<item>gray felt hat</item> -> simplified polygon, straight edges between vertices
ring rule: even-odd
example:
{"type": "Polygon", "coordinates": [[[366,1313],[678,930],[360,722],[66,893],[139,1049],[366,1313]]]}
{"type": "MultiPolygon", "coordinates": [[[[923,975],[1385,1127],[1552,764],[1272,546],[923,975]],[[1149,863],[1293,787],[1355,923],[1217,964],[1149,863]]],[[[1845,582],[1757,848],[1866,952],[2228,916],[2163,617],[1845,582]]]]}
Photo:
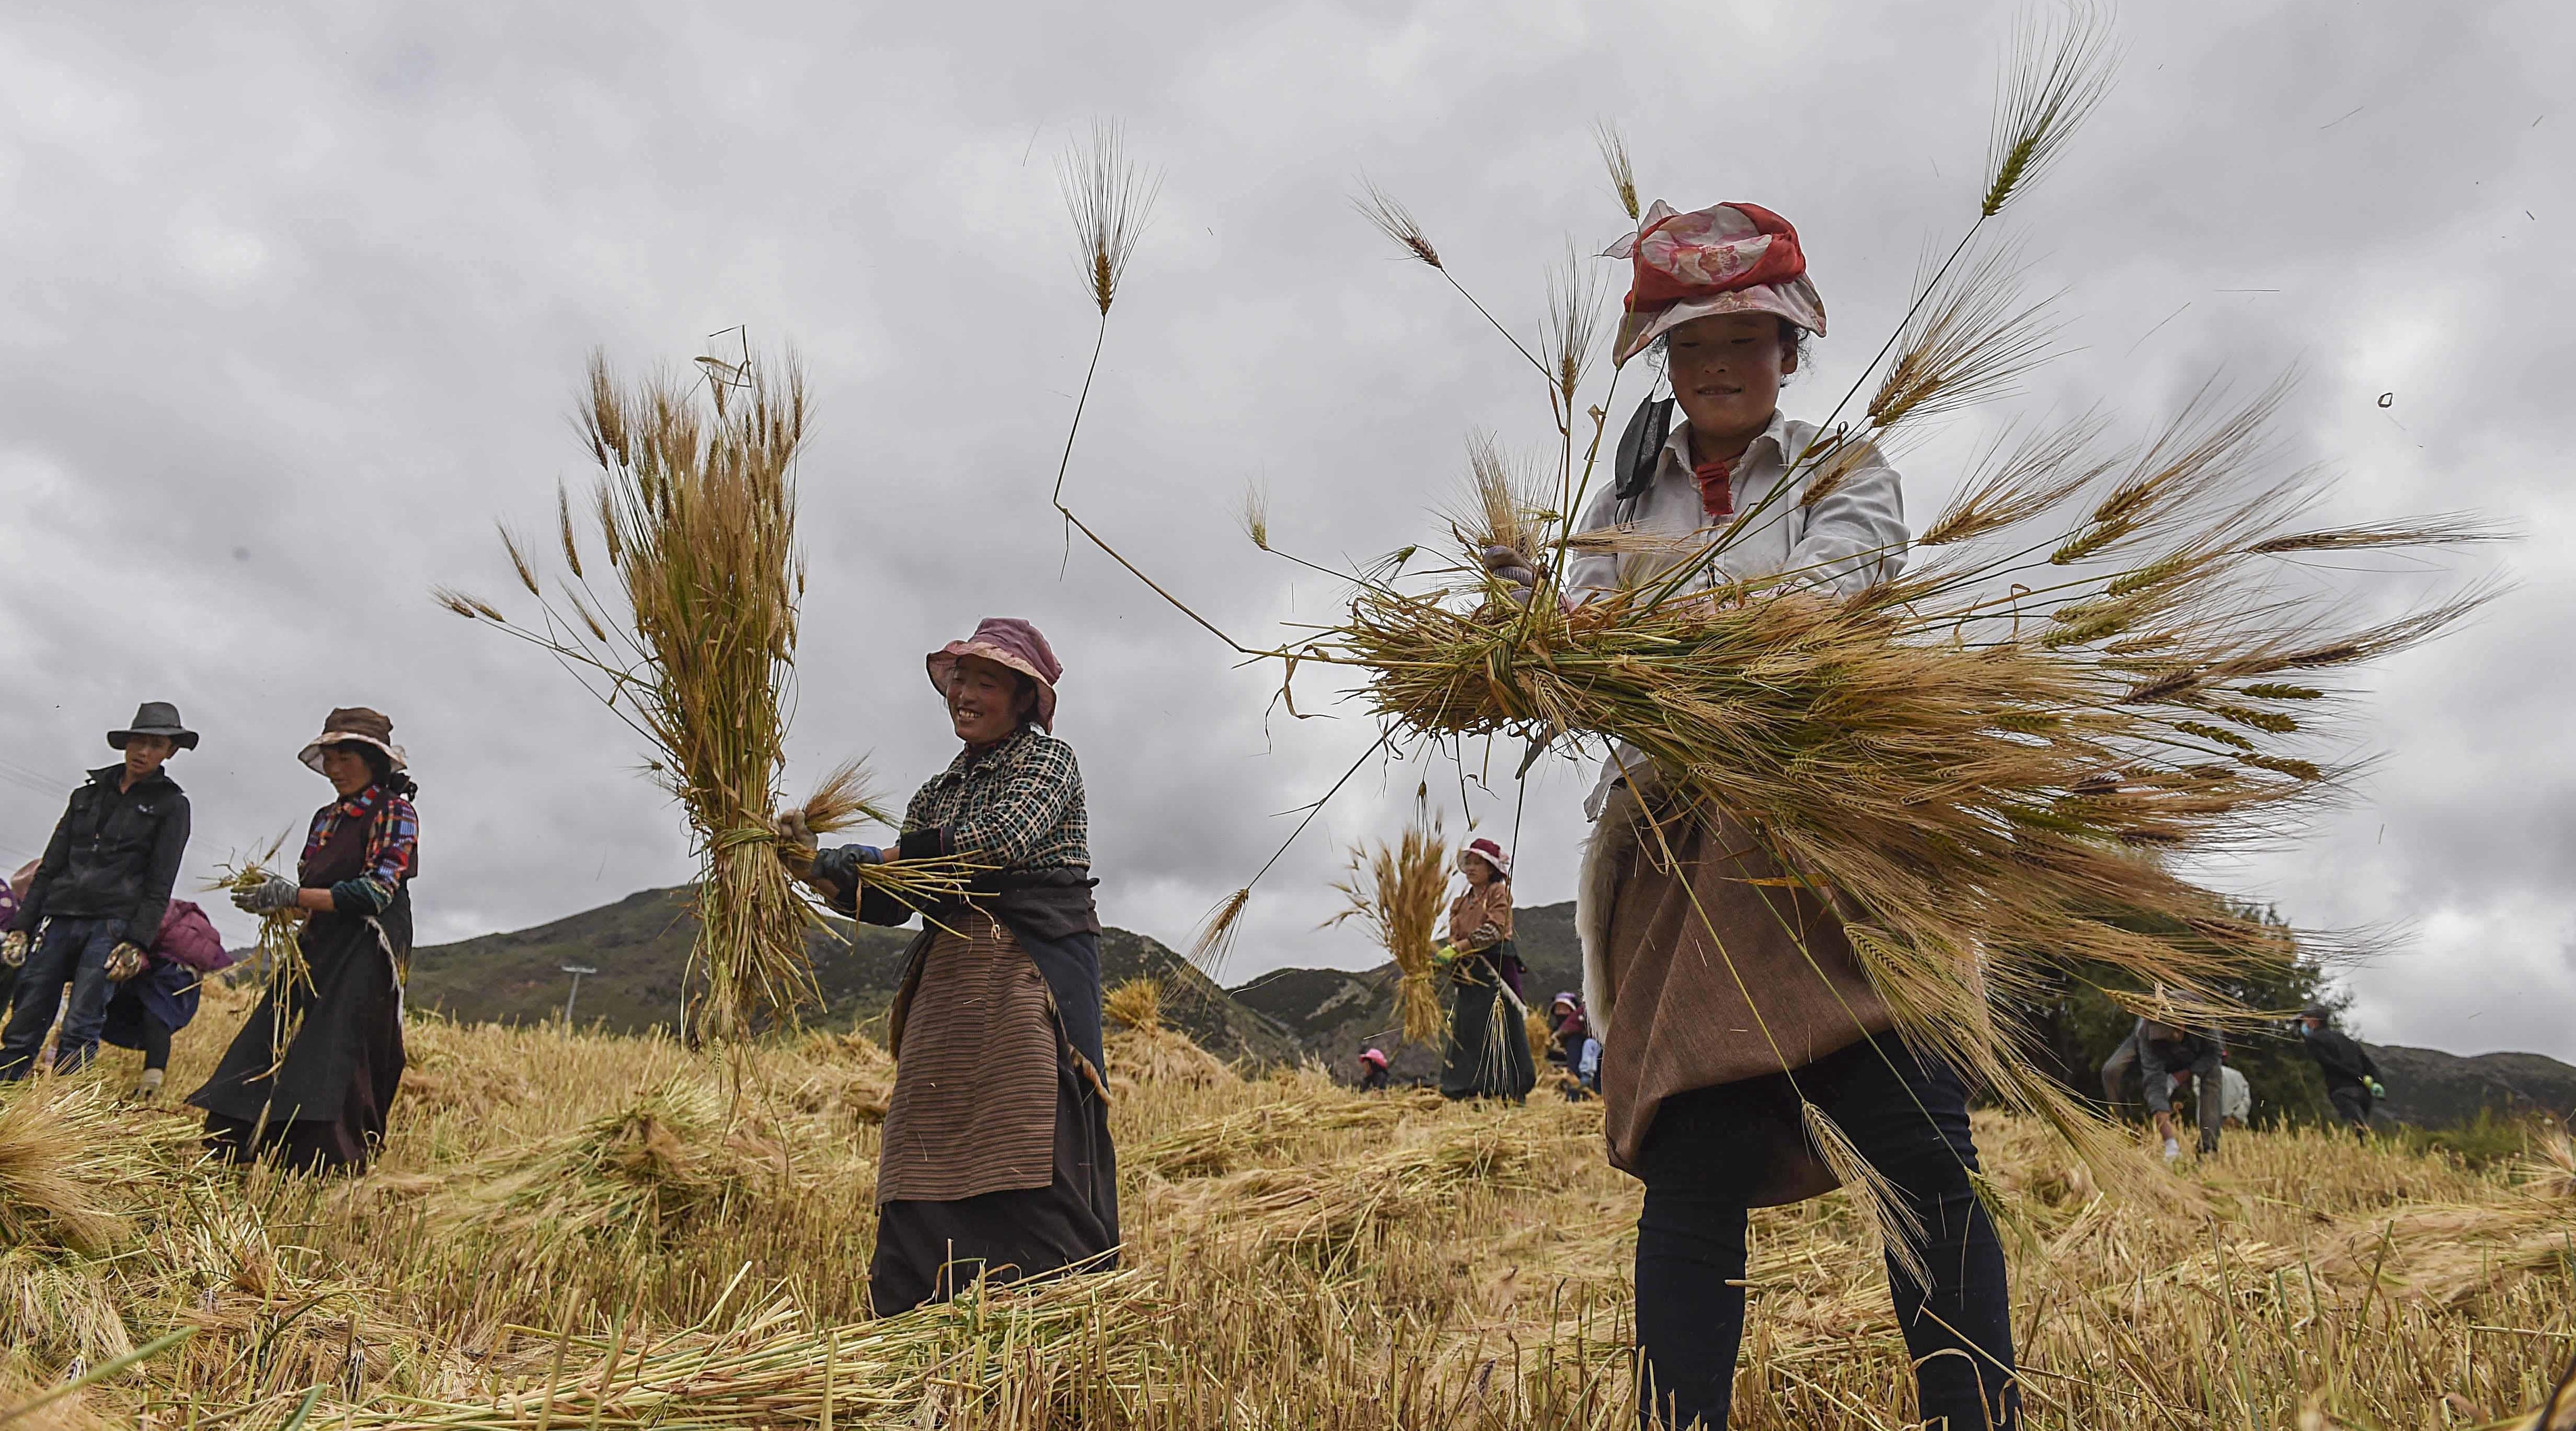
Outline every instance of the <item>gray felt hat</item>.
{"type": "Polygon", "coordinates": [[[112,748],[123,750],[129,737],[137,735],[158,736],[171,739],[179,749],[194,749],[199,743],[198,734],[184,726],[176,706],[167,702],[144,702],[139,707],[129,728],[108,732],[107,741],[112,748]]]}

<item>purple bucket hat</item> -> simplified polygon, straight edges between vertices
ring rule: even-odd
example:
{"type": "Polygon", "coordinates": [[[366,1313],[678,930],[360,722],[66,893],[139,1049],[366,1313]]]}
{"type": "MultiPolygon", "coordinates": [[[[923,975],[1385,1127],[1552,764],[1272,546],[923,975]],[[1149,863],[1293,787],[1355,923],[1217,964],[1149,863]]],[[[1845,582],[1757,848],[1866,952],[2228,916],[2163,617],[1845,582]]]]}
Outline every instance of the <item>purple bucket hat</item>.
{"type": "Polygon", "coordinates": [[[1033,625],[1018,618],[984,618],[969,639],[949,643],[925,658],[929,679],[944,698],[960,658],[972,656],[990,660],[1031,678],[1037,685],[1036,723],[1051,733],[1057,702],[1055,684],[1063,671],[1046,639],[1033,625]]]}

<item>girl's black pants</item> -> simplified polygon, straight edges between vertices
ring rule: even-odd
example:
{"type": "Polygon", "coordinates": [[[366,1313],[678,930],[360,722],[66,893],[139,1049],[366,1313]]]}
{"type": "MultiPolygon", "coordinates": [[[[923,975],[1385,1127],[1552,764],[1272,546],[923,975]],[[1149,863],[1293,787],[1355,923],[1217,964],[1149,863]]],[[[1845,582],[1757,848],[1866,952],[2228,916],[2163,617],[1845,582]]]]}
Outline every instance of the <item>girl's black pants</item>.
{"type": "Polygon", "coordinates": [[[1778,1146],[1777,1120],[1804,1094],[1840,1126],[1866,1160],[1893,1183],[1925,1229],[1921,1252],[1932,1282],[1928,1289],[1893,1264],[1888,1268],[1895,1313],[1916,1369],[1920,1417],[1933,1429],[1978,1431],[2019,1426],[2006,1272],[2000,1242],[1968,1179],[1977,1164],[1962,1083],[1945,1062],[1916,1056],[1892,1033],[1824,1057],[1795,1072],[1678,1094],[1660,1105],[1639,1158],[1645,1193],[1635,1261],[1642,1420],[1675,1431],[1697,1424],[1711,1431],[1726,1427],[1746,1304],[1748,1198],[1766,1170],[1760,1149],[1778,1146]]]}

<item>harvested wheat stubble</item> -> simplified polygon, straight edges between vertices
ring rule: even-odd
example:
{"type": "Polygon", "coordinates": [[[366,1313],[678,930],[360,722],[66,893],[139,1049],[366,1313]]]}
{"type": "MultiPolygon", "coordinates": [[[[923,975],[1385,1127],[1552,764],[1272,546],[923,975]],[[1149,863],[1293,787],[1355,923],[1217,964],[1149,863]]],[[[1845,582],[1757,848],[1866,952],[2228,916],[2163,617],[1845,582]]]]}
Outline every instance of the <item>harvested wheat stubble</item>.
{"type": "Polygon", "coordinates": [[[1144,1275],[1114,1272],[1073,1277],[1024,1288],[979,1288],[952,1303],[928,1306],[895,1318],[818,1330],[806,1327],[790,1303],[774,1303],[725,1333],[554,1338],[559,1357],[534,1385],[475,1404],[443,1404],[420,1397],[407,1409],[337,1412],[329,1425],[468,1430],[556,1426],[696,1428],[824,1423],[854,1426],[948,1424],[951,1419],[1015,1410],[1042,1418],[1060,1403],[1117,1404],[1146,1394],[1145,1351],[1167,1310],[1144,1275]]]}
{"type": "Polygon", "coordinates": [[[1308,1086],[1277,1099],[1174,1130],[1122,1153],[1122,1166],[1172,1179],[1222,1174],[1277,1155],[1301,1139],[1364,1129],[1392,1129],[1409,1114],[1427,1113],[1442,1105],[1437,1093],[1427,1089],[1394,1090],[1374,1096],[1355,1096],[1341,1090],[1308,1086]]]}
{"type": "MultiPolygon", "coordinates": [[[[551,1026],[441,1029],[461,1081],[511,1065],[546,1090],[541,1100],[399,1124],[375,1172],[353,1184],[256,1171],[198,1178],[176,1160],[122,1188],[133,1233],[109,1258],[81,1260],[136,1347],[200,1319],[199,1339],[80,1395],[114,1425],[281,1427],[312,1385],[327,1387],[308,1424],[530,1426],[583,1427],[596,1407],[603,1425],[820,1425],[821,1365],[831,1353],[835,1426],[1194,1431],[1213,1426],[1379,1431],[1391,1425],[1604,1431],[1635,1424],[1625,1389],[1635,1184],[1602,1162],[1600,1105],[1453,1106],[1424,1095],[1353,1095],[1311,1069],[1206,1086],[1141,1083],[1115,1105],[1124,1154],[1166,1143],[1170,1160],[1124,1157],[1129,1272],[1147,1283],[1133,1311],[1027,1336],[1007,1354],[998,1317],[878,1327],[905,1348],[860,1343],[876,1133],[799,1093],[826,1068],[863,1066],[867,1046],[819,1035],[757,1042],[740,1077],[667,1038],[568,1033],[551,1026]],[[727,1114],[791,1151],[800,1187],[700,1208],[660,1236],[552,1242],[507,1218],[453,1217],[445,1204],[635,1107],[674,1078],[727,1114]],[[800,1322],[759,1324],[782,1293],[806,1311],[800,1322]],[[637,1350],[661,1349],[637,1384],[637,1350]]],[[[2483,1208],[2523,1217],[2550,1182],[2321,1131],[2245,1131],[2184,1175],[2202,1199],[2181,1210],[2102,1196],[2041,1124],[1989,1110],[1977,1115],[1978,1147],[2037,1241],[2015,1250],[2015,1319],[2036,1431],[2132,1424],[2193,1431],[2294,1425],[2311,1399],[2334,1426],[2483,1425],[2540,1402],[2576,1345],[2576,1298],[2567,1266],[2488,1257],[2464,1296],[2418,1294],[2433,1244],[2399,1235],[2374,1279],[2377,1242],[2391,1219],[2422,1208],[2483,1208]]],[[[1904,1415],[1909,1374],[1865,1214],[1842,1195],[1754,1214],[1748,1357],[1738,1374],[1738,1431],[1886,1424],[1904,1415]]],[[[215,989],[175,1047],[174,1079],[211,1069],[254,998],[215,989]]],[[[84,1350],[61,1328],[43,1338],[0,1337],[0,1378],[57,1386],[84,1350]]],[[[134,1056],[114,1050],[94,1078],[113,1088],[134,1056]]]]}
{"type": "Polygon", "coordinates": [[[773,1201],[796,1187],[799,1177],[782,1144],[742,1117],[729,1118],[716,1090],[700,1082],[675,1079],[645,1093],[628,1106],[535,1150],[502,1155],[450,1191],[442,1210],[467,1219],[495,1224],[515,1236],[550,1243],[573,1240],[624,1245],[678,1235],[703,1220],[721,1215],[728,1204],[773,1201]]]}

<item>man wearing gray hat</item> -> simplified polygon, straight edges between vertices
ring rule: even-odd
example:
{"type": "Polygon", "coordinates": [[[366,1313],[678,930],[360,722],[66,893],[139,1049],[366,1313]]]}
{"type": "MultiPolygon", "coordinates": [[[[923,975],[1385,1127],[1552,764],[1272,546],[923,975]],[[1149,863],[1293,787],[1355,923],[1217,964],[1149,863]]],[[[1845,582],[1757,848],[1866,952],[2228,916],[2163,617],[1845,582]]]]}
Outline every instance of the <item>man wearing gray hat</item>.
{"type": "Polygon", "coordinates": [[[107,743],[124,754],[123,762],[92,771],[87,782],[74,791],[9,930],[0,936],[0,961],[17,969],[15,1007],[0,1038],[0,1082],[28,1076],[69,984],[72,996],[57,1043],[55,1067],[65,1073],[85,1065],[96,1052],[112,985],[144,969],[146,948],[158,935],[192,825],[187,797],[161,768],[170,755],[199,743],[170,702],[145,702],[129,728],[108,733],[107,743]]]}

